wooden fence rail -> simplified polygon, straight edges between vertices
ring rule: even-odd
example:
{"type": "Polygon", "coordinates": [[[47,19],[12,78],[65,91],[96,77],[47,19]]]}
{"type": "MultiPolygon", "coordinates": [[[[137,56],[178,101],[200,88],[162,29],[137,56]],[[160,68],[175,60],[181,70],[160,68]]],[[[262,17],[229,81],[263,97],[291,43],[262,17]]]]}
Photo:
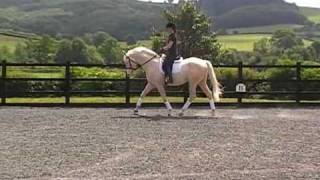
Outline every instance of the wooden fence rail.
{"type": "MultiPolygon", "coordinates": [[[[76,95],[96,95],[116,95],[124,97],[125,101],[124,103],[112,104],[105,103],[101,104],[96,103],[91,105],[133,106],[132,97],[140,94],[140,91],[131,89],[131,86],[137,82],[145,82],[145,79],[130,78],[130,77],[127,73],[123,79],[97,78],[72,78],[72,68],[77,67],[81,67],[90,68],[94,67],[103,68],[115,68],[124,70],[124,66],[117,64],[101,65],[103,64],[73,64],[69,63],[61,64],[38,64],[8,63],[4,61],[1,64],[0,92],[1,102],[1,106],[16,105],[28,105],[32,106],[37,105],[50,105],[49,103],[8,103],[6,99],[27,95],[30,97],[35,97],[41,95],[47,97],[54,95],[65,98],[64,103],[57,104],[50,104],[52,105],[81,105],[86,106],[88,103],[77,104],[70,101],[71,98],[76,95]],[[8,67],[59,67],[64,68],[64,77],[60,78],[30,78],[26,77],[20,78],[16,78],[8,76],[8,67]],[[7,84],[14,81],[16,82],[37,81],[47,82],[54,81],[65,83],[63,90],[37,91],[27,91],[21,92],[14,89],[7,90],[7,84]],[[88,90],[84,91],[80,91],[72,90],[72,83],[81,81],[100,82],[105,82],[124,83],[124,90],[92,91],[88,90]]],[[[319,83],[320,88],[320,79],[302,79],[302,69],[309,68],[316,68],[320,69],[320,65],[303,65],[300,63],[293,65],[245,65],[241,62],[237,65],[215,65],[216,68],[230,68],[237,69],[237,79],[234,83],[234,87],[227,87],[234,90],[224,91],[225,96],[230,96],[237,99],[237,101],[229,103],[219,103],[222,104],[238,105],[253,104],[272,104],[270,105],[286,103],[320,105],[320,101],[303,101],[303,96],[307,95],[311,96],[320,94],[320,90],[312,91],[306,91],[305,88],[311,83],[319,83]],[[286,68],[295,69],[296,77],[289,79],[249,79],[244,77],[244,69],[265,69],[272,68],[281,69],[286,68]],[[249,83],[290,83],[294,84],[295,89],[288,91],[268,91],[264,90],[258,91],[236,91],[236,85],[242,84],[246,85],[249,83]],[[243,102],[245,97],[254,95],[275,95],[280,97],[285,96],[289,96],[294,97],[293,102],[288,102],[287,100],[283,100],[260,102],[258,103],[254,101],[247,102],[243,102]]],[[[169,95],[179,96],[185,98],[186,94],[185,91],[168,91],[169,95]]]]}

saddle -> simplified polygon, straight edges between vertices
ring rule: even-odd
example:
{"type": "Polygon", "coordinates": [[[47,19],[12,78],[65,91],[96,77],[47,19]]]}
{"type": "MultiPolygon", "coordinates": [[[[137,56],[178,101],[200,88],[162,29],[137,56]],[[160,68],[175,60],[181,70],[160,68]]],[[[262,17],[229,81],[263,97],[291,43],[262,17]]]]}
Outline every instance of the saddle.
{"type": "MultiPolygon", "coordinates": [[[[182,67],[184,61],[183,57],[179,57],[179,59],[176,59],[173,65],[172,74],[176,74],[180,72],[181,71],[181,67],[182,67]]],[[[161,58],[161,60],[159,66],[160,72],[163,74],[165,74],[163,68],[162,63],[163,65],[164,58],[161,58]]]]}

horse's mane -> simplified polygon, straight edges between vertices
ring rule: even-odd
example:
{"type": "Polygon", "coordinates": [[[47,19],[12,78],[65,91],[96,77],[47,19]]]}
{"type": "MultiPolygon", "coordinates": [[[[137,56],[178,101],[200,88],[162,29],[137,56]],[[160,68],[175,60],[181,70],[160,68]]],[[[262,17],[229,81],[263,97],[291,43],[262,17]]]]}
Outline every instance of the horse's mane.
{"type": "Polygon", "coordinates": [[[137,53],[141,53],[147,55],[151,57],[158,55],[157,53],[152,50],[145,47],[144,47],[140,46],[142,47],[137,47],[128,51],[127,56],[133,55],[137,53]]]}

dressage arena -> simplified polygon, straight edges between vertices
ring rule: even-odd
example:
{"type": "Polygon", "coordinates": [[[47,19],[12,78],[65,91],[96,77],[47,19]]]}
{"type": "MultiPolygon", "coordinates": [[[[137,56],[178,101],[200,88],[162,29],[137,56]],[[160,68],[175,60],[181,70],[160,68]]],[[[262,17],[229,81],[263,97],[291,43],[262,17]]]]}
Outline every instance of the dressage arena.
{"type": "Polygon", "coordinates": [[[163,116],[166,112],[164,108],[141,110],[149,116],[143,117],[132,116],[132,110],[124,109],[112,109],[42,108],[1,107],[0,112],[0,179],[320,179],[320,112],[318,108],[293,109],[279,108],[243,109],[223,108],[218,110],[215,118],[207,117],[205,109],[191,109],[184,118],[173,117],[169,118],[163,116]]]}

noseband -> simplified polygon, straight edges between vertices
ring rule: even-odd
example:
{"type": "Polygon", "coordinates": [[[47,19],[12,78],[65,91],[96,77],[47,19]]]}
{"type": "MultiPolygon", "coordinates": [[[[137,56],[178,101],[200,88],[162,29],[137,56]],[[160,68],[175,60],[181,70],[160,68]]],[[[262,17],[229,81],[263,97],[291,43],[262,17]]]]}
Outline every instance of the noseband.
{"type": "Polygon", "coordinates": [[[130,67],[126,67],[126,69],[133,70],[137,70],[145,65],[151,61],[155,58],[159,56],[158,55],[154,55],[153,57],[149,59],[145,62],[141,64],[140,64],[128,56],[126,55],[124,56],[128,59],[130,67]],[[137,68],[134,68],[132,64],[136,64],[137,66],[137,68]]]}

